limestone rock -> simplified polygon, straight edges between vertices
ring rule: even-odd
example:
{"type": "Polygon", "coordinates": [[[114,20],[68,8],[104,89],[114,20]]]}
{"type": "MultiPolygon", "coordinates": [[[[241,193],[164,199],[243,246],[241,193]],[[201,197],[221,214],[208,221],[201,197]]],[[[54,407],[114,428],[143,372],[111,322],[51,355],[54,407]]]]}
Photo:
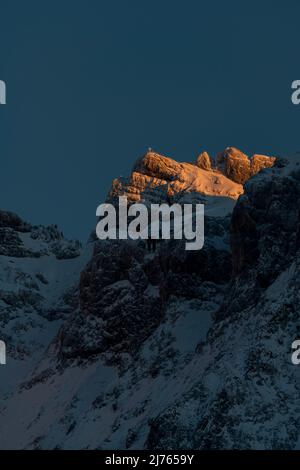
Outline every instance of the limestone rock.
{"type": "Polygon", "coordinates": [[[199,168],[206,170],[212,170],[213,164],[212,157],[211,159],[210,155],[205,151],[199,155],[197,159],[196,164],[199,168]]]}

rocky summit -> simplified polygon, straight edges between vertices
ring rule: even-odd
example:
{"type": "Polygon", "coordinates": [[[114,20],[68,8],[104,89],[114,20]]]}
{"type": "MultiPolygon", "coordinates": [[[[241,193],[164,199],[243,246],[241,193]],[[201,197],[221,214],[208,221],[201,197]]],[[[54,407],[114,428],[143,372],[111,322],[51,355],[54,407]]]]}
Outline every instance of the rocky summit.
{"type": "Polygon", "coordinates": [[[223,196],[227,198],[236,199],[243,193],[243,184],[251,177],[266,168],[273,167],[277,157],[270,157],[262,155],[254,155],[250,158],[234,147],[229,147],[218,155],[215,164],[212,157],[206,152],[201,153],[194,164],[190,163],[181,163],[150,150],[136,162],[129,178],[116,178],[113,182],[108,198],[113,201],[115,196],[126,195],[130,201],[149,200],[153,202],[179,200],[181,196],[186,197],[187,194],[196,193],[209,196],[223,196]]]}
{"type": "Polygon", "coordinates": [[[1,366],[0,449],[39,449],[299,449],[299,404],[300,370],[290,362],[291,344],[300,334],[300,221],[299,212],[300,190],[300,154],[285,159],[260,155],[248,156],[231,146],[214,158],[203,151],[194,163],[181,163],[151,151],[135,162],[130,177],[114,179],[106,201],[114,202],[120,195],[127,195],[130,202],[203,202],[205,206],[205,243],[202,250],[190,252],[185,250],[181,240],[160,241],[151,253],[143,240],[98,240],[92,235],[86,246],[66,239],[56,226],[33,226],[12,213],[0,211],[0,336],[7,346],[7,365],[1,366]]]}

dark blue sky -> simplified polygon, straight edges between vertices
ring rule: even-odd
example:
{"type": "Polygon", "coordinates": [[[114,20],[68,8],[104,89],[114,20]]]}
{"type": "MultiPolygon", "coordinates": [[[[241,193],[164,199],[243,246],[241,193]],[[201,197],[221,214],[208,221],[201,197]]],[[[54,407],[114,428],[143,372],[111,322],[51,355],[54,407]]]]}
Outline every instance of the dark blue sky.
{"type": "Polygon", "coordinates": [[[62,0],[27,1],[0,0],[0,78],[6,81],[8,89],[7,106],[0,106],[0,207],[14,211],[33,223],[59,223],[67,236],[85,238],[94,227],[96,205],[102,202],[114,177],[129,174],[132,164],[149,146],[179,160],[193,161],[204,148],[214,154],[229,145],[238,146],[247,153],[289,153],[300,149],[300,107],[291,105],[291,81],[300,78],[300,4],[298,0],[242,1],[159,0],[62,0]]]}

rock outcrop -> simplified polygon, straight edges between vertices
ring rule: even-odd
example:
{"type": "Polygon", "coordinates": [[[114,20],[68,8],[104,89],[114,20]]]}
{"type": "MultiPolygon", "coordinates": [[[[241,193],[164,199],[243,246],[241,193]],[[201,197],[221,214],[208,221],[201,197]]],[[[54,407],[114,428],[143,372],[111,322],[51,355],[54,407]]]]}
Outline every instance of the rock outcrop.
{"type": "Polygon", "coordinates": [[[57,259],[69,259],[79,257],[82,246],[80,242],[76,240],[66,240],[61,232],[55,224],[47,227],[43,226],[34,226],[25,222],[18,216],[11,212],[0,211],[0,255],[22,258],[27,257],[39,258],[46,255],[54,254],[57,259]]]}
{"type": "Polygon", "coordinates": [[[109,195],[108,200],[113,202],[118,195],[126,195],[129,201],[134,202],[146,199],[151,202],[158,202],[171,201],[173,197],[179,194],[183,194],[195,192],[210,196],[222,196],[237,199],[243,191],[243,186],[229,179],[220,172],[208,171],[190,163],[179,163],[172,159],[153,152],[148,152],[146,155],[137,161],[129,178],[118,178],[114,180],[109,195]]]}
{"type": "Polygon", "coordinates": [[[264,169],[272,167],[276,161],[276,157],[270,157],[256,154],[250,158],[240,150],[234,147],[228,147],[225,151],[219,154],[217,158],[217,168],[230,179],[235,182],[242,185],[253,176],[264,169]]]}
{"type": "Polygon", "coordinates": [[[174,197],[178,200],[178,194],[185,194],[194,192],[209,196],[219,196],[228,197],[236,200],[243,192],[243,184],[251,177],[263,169],[273,166],[277,158],[260,155],[255,155],[250,159],[238,149],[230,147],[218,156],[216,167],[207,151],[200,154],[195,164],[187,163],[181,163],[152,151],[147,152],[142,158],[138,159],[134,166],[130,177],[126,178],[122,177],[114,179],[107,201],[114,202],[119,195],[126,195],[131,203],[143,200],[155,203],[164,202],[171,202],[174,197]]]}
{"type": "Polygon", "coordinates": [[[200,154],[197,159],[196,164],[199,168],[209,171],[213,169],[213,163],[212,159],[209,154],[205,151],[200,154]]]}

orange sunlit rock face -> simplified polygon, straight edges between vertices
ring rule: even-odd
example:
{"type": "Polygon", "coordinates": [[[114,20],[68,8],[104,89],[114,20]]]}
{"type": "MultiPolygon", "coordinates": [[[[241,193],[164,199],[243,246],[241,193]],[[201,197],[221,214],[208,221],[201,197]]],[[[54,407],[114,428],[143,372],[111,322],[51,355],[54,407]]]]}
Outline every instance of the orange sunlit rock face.
{"type": "Polygon", "coordinates": [[[234,147],[229,147],[217,156],[217,168],[225,174],[229,178],[239,184],[243,184],[250,178],[262,170],[273,166],[277,158],[268,156],[255,154],[250,158],[240,150],[234,147]]]}
{"type": "Polygon", "coordinates": [[[218,155],[216,163],[206,151],[200,154],[195,164],[191,163],[181,163],[150,150],[135,163],[131,176],[127,178],[121,177],[114,180],[108,197],[109,201],[120,195],[126,195],[131,203],[144,200],[154,202],[170,201],[173,197],[181,193],[198,193],[208,196],[219,196],[228,197],[235,200],[243,193],[243,184],[251,177],[263,169],[273,166],[276,158],[255,154],[251,159],[239,150],[233,147],[229,147],[218,155]]]}

